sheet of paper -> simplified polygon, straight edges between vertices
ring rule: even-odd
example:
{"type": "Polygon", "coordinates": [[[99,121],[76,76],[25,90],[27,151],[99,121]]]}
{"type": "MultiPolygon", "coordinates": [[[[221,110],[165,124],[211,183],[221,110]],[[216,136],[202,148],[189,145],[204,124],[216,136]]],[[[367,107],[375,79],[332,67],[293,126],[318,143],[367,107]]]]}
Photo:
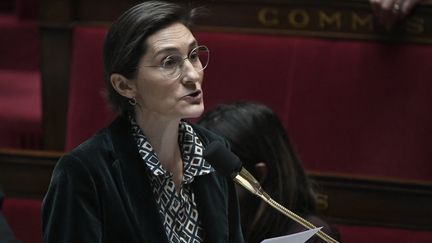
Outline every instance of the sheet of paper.
{"type": "Polygon", "coordinates": [[[319,231],[322,227],[321,227],[301,232],[283,236],[279,237],[271,238],[263,240],[261,243],[303,243],[306,241],[319,231]]]}

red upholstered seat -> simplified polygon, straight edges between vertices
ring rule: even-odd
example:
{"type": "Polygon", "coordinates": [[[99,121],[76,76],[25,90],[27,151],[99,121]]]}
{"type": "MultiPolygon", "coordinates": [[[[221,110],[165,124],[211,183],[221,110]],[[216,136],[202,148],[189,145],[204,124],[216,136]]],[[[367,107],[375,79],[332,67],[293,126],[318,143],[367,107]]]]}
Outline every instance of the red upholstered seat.
{"type": "Polygon", "coordinates": [[[22,21],[10,13],[2,13],[0,16],[0,121],[0,148],[15,148],[38,149],[42,148],[42,106],[41,75],[39,70],[40,58],[40,36],[38,30],[38,24],[34,21],[22,21]]]}
{"type": "Polygon", "coordinates": [[[103,43],[106,32],[106,28],[76,27],[74,31],[73,49],[71,71],[67,125],[66,146],[67,151],[73,148],[88,138],[110,122],[114,116],[107,105],[104,98],[105,86],[105,82],[103,74],[103,62],[102,55],[103,43]]]}
{"type": "Polygon", "coordinates": [[[42,110],[40,74],[38,71],[22,71],[0,70],[0,129],[1,133],[0,142],[0,147],[5,148],[25,148],[36,149],[42,147],[42,110]]]}
{"type": "Polygon", "coordinates": [[[4,202],[2,210],[7,221],[13,231],[16,238],[24,243],[42,243],[42,233],[41,212],[41,208],[42,202],[38,199],[28,199],[6,198],[4,202]]]}
{"type": "Polygon", "coordinates": [[[15,16],[11,14],[0,14],[0,29],[1,33],[0,38],[0,69],[15,70],[39,70],[40,66],[41,48],[40,34],[38,28],[38,24],[36,21],[24,20],[20,20],[15,16]]]}

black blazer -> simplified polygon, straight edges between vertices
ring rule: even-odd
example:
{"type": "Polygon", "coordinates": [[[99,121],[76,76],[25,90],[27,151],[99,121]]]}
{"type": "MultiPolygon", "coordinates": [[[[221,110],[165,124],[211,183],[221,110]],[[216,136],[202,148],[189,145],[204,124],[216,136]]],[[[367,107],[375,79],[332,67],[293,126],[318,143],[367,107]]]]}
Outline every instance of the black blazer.
{"type": "MultiPolygon", "coordinates": [[[[117,118],[109,127],[104,129],[60,159],[53,172],[50,185],[44,200],[42,211],[44,238],[46,243],[70,242],[83,243],[96,243],[101,242],[118,243],[122,242],[133,243],[137,242],[159,243],[168,242],[148,178],[145,172],[147,167],[140,156],[135,142],[132,136],[129,121],[125,118],[117,118]]],[[[243,242],[241,230],[237,196],[233,181],[214,172],[204,176],[196,177],[191,185],[194,191],[198,207],[199,214],[206,234],[205,243],[212,243],[243,242]]],[[[195,131],[205,146],[211,141],[216,140],[224,141],[218,136],[200,127],[193,125],[195,131]]]]}

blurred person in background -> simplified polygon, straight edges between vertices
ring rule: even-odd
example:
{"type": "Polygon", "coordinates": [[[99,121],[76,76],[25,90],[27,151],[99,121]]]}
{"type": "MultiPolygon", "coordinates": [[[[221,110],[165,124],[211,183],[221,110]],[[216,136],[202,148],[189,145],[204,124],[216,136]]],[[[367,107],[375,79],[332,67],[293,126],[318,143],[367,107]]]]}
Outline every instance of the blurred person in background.
{"type": "MultiPolygon", "coordinates": [[[[243,167],[247,169],[260,183],[263,188],[274,200],[302,217],[318,227],[324,227],[322,230],[334,239],[339,240],[339,236],[336,230],[330,227],[330,225],[316,215],[316,198],[310,182],[295,151],[292,143],[281,122],[275,113],[265,105],[252,102],[236,102],[236,103],[220,105],[205,114],[198,123],[202,126],[226,138],[229,142],[232,150],[240,159],[243,163],[243,167]]],[[[303,231],[305,228],[265,203],[261,199],[239,187],[239,194],[243,234],[246,243],[258,243],[265,239],[303,231]]],[[[306,242],[325,242],[316,235],[306,242]]]]}

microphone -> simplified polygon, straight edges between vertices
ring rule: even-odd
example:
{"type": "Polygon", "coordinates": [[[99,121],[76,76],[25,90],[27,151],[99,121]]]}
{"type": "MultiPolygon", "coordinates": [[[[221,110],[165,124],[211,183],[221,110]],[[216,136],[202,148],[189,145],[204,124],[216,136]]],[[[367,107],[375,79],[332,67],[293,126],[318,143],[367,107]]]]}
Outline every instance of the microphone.
{"type": "MultiPolygon", "coordinates": [[[[210,163],[215,169],[219,173],[224,176],[228,176],[251,193],[259,197],[271,206],[283,214],[287,216],[307,229],[315,229],[316,227],[312,224],[298,215],[273,200],[263,189],[257,180],[253,176],[252,174],[242,167],[242,162],[238,157],[218,141],[215,141],[210,143],[204,151],[203,155],[204,159],[210,163]]],[[[320,230],[316,234],[325,241],[331,243],[339,243],[337,241],[320,230]]]]}

